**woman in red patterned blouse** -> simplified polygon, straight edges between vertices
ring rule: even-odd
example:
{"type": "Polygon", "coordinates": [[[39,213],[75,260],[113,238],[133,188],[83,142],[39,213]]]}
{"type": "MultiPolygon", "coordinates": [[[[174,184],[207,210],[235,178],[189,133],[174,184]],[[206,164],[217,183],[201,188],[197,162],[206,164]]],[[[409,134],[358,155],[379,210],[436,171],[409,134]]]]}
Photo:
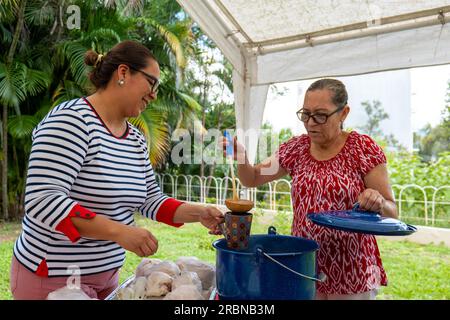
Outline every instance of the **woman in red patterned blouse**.
{"type": "Polygon", "coordinates": [[[309,87],[306,93],[303,107],[297,113],[300,120],[304,123],[307,133],[293,138],[281,145],[275,154],[261,163],[254,166],[250,165],[245,154],[245,148],[240,144],[235,142],[235,154],[238,160],[238,175],[242,183],[248,187],[256,187],[289,174],[292,178],[292,200],[294,211],[292,230],[292,235],[315,240],[321,245],[317,257],[318,271],[327,274],[327,281],[317,284],[317,299],[374,299],[380,285],[387,286],[387,277],[382,265],[375,236],[334,230],[316,225],[307,219],[307,213],[334,210],[350,210],[355,202],[359,202],[361,209],[380,212],[384,216],[397,218],[397,211],[388,178],[385,155],[381,149],[369,136],[360,134],[354,131],[350,132],[343,131],[343,123],[350,111],[347,101],[348,97],[344,83],[333,79],[323,79],[315,82],[309,87]]]}

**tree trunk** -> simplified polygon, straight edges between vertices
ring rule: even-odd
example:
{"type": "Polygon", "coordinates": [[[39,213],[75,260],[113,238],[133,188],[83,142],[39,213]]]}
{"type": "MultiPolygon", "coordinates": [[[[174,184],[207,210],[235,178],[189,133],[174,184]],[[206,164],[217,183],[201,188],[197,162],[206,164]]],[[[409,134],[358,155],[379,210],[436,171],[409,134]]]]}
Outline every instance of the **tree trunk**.
{"type": "MultiPolygon", "coordinates": [[[[8,210],[8,178],[7,174],[8,170],[8,134],[7,130],[8,122],[8,106],[6,103],[3,107],[2,118],[3,133],[2,142],[3,152],[2,167],[1,172],[2,170],[2,206],[3,216],[6,221],[9,217],[8,210]]],[[[7,66],[11,66],[13,62],[15,53],[24,25],[24,13],[27,0],[22,0],[20,4],[17,23],[14,34],[8,54],[6,62],[7,66]]]]}
{"type": "MultiPolygon", "coordinates": [[[[14,167],[14,170],[17,174],[17,180],[16,182],[18,186],[22,185],[23,183],[21,180],[19,158],[18,160],[17,147],[16,149],[17,142],[14,138],[12,141],[12,150],[13,154],[12,155],[14,167]]],[[[17,189],[17,192],[14,198],[14,202],[10,205],[10,209],[9,214],[12,220],[16,220],[18,218],[19,214],[20,206],[21,190],[17,189]]]]}
{"type": "Polygon", "coordinates": [[[2,189],[2,208],[3,218],[5,221],[9,219],[8,210],[8,191],[7,186],[8,178],[7,180],[8,164],[7,160],[8,156],[7,148],[8,150],[7,127],[8,123],[7,122],[8,113],[7,110],[7,106],[3,106],[2,119],[2,144],[3,154],[1,170],[2,174],[2,183],[1,181],[2,189]]]}
{"type": "MultiPolygon", "coordinates": [[[[24,205],[25,199],[26,184],[27,174],[27,169],[26,167],[23,171],[23,175],[22,178],[23,184],[22,189],[20,195],[18,210],[16,213],[17,217],[17,220],[21,220],[23,217],[25,213],[24,205]]],[[[27,163],[28,161],[28,157],[25,157],[24,163],[27,163]]]]}
{"type": "Polygon", "coordinates": [[[6,62],[8,66],[9,65],[13,62],[14,56],[20,37],[20,35],[22,32],[24,24],[24,13],[26,5],[27,0],[22,0],[20,4],[18,19],[15,30],[13,40],[12,38],[11,46],[9,50],[6,62]]]}

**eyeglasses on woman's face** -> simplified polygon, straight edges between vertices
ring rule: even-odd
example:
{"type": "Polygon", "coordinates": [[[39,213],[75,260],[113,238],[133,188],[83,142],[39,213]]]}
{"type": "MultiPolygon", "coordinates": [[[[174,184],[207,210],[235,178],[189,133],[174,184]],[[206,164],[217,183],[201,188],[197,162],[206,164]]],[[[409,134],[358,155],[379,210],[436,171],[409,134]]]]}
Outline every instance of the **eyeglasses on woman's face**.
{"type": "Polygon", "coordinates": [[[160,84],[159,79],[141,70],[139,70],[130,66],[130,69],[139,72],[145,76],[148,82],[150,87],[151,93],[156,93],[158,92],[159,84],[160,84]]]}
{"type": "Polygon", "coordinates": [[[296,112],[297,116],[299,120],[305,123],[307,123],[311,117],[315,123],[318,124],[325,124],[330,116],[342,110],[346,104],[345,102],[344,106],[338,108],[332,112],[327,114],[327,113],[322,112],[312,113],[304,110],[304,108],[301,109],[296,112]]]}

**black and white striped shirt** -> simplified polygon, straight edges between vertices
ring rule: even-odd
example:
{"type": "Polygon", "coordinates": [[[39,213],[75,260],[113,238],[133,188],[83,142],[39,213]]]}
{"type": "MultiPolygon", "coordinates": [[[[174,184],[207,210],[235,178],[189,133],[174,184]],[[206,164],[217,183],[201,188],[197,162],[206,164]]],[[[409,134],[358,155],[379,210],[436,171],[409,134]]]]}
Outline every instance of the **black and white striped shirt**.
{"type": "Polygon", "coordinates": [[[73,270],[74,266],[78,267],[83,275],[98,273],[121,267],[125,257],[125,251],[116,242],[79,237],[69,217],[77,215],[86,218],[91,218],[97,214],[128,225],[134,224],[133,215],[137,210],[144,216],[175,226],[181,225],[172,223],[173,215],[180,202],[163,195],[156,182],[149,158],[145,138],[135,127],[128,123],[128,128],[123,137],[115,137],[108,129],[85,97],[62,103],[53,109],[49,113],[33,131],[33,142],[29,162],[25,198],[25,216],[22,224],[23,230],[14,247],[14,255],[25,267],[41,276],[68,276],[68,269],[73,270]]]}

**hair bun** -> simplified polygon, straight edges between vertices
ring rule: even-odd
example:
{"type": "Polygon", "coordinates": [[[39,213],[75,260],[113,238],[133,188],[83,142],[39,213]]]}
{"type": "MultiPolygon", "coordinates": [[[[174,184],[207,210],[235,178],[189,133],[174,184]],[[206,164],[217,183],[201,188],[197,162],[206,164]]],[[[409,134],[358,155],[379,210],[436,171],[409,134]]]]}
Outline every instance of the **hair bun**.
{"type": "Polygon", "coordinates": [[[84,61],[86,65],[95,67],[103,56],[104,55],[99,55],[99,54],[92,50],[88,50],[85,54],[84,59],[84,61]],[[100,60],[99,58],[100,56],[100,60]]]}

